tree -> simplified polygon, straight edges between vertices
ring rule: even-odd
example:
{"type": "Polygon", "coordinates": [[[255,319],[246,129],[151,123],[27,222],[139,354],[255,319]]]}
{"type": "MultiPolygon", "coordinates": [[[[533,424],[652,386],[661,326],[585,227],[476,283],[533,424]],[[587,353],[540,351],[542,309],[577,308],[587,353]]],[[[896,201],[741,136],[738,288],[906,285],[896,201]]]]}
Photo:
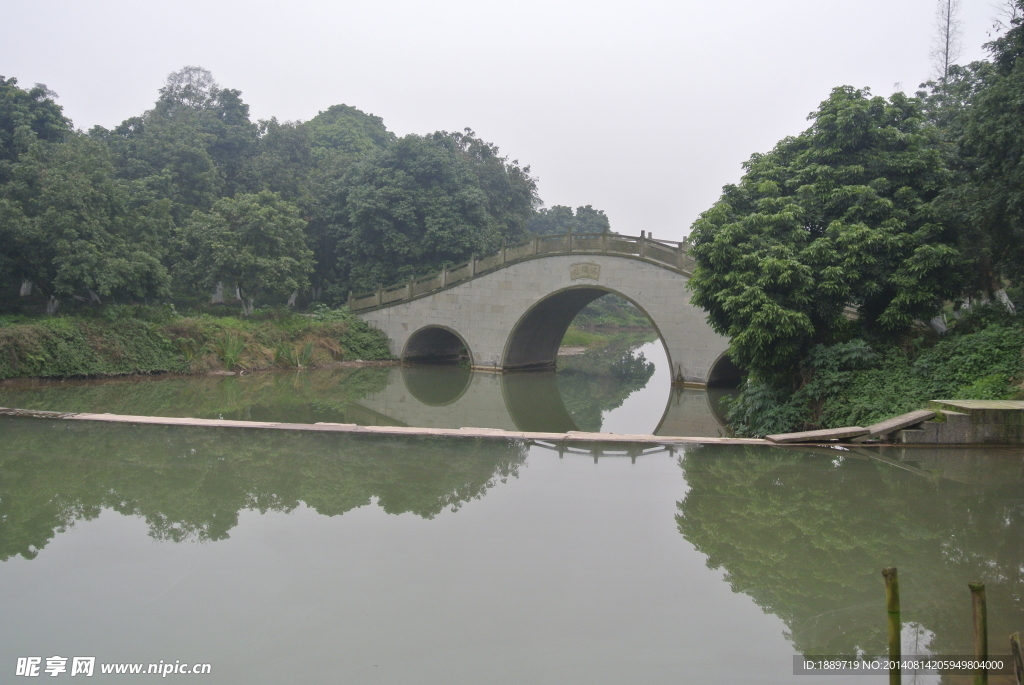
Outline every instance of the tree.
{"type": "Polygon", "coordinates": [[[576,208],[575,213],[571,207],[556,205],[548,209],[543,208],[536,211],[527,227],[530,232],[540,235],[562,234],[570,231],[578,233],[599,233],[610,232],[610,222],[603,210],[596,210],[590,205],[576,208]]]}
{"type": "Polygon", "coordinates": [[[0,236],[18,277],[31,282],[50,298],[48,312],[55,312],[60,297],[88,295],[96,303],[102,297],[140,299],[167,295],[169,276],[161,262],[170,228],[169,205],[164,201],[148,201],[127,182],[117,179],[107,149],[82,135],[70,134],[64,143],[35,142],[10,169],[10,181],[0,187],[0,236]]]}
{"type": "Polygon", "coordinates": [[[931,54],[933,65],[937,78],[944,82],[948,77],[950,68],[959,58],[962,51],[962,25],[959,15],[961,7],[960,0],[938,0],[935,18],[936,34],[933,43],[931,54]]]}
{"type": "Polygon", "coordinates": [[[175,219],[180,225],[196,210],[207,211],[218,198],[256,189],[257,183],[250,160],[256,152],[259,134],[259,127],[249,120],[249,108],[241,99],[241,91],[220,88],[208,71],[199,67],[190,66],[169,75],[153,108],[141,116],[129,118],[112,130],[94,126],[89,135],[107,144],[115,154],[118,171],[123,178],[142,181],[149,194],[171,200],[175,219]]]}
{"type": "Polygon", "coordinates": [[[517,238],[525,226],[535,198],[535,183],[524,168],[497,156],[497,148],[462,134],[439,132],[427,136],[409,135],[358,163],[338,186],[334,211],[325,219],[337,237],[337,274],[341,291],[365,289],[434,271],[449,263],[468,259],[472,255],[499,249],[502,239],[517,238]]]}
{"type": "Polygon", "coordinates": [[[2,166],[3,162],[11,162],[28,150],[32,142],[39,140],[53,142],[61,140],[71,131],[71,122],[63,115],[61,106],[54,101],[55,94],[42,84],[36,84],[30,91],[18,87],[16,78],[7,79],[0,74],[0,182],[4,181],[2,166]]]}
{"type": "Polygon", "coordinates": [[[243,303],[243,314],[251,315],[255,297],[273,294],[284,295],[308,287],[308,276],[312,269],[312,254],[305,244],[304,233],[305,223],[295,205],[268,191],[256,194],[241,194],[233,198],[224,198],[215,203],[209,212],[195,212],[180,232],[181,256],[177,265],[178,274],[188,282],[208,291],[221,284],[235,289],[243,303]]]}
{"type": "Polygon", "coordinates": [[[943,301],[960,292],[956,235],[937,221],[931,204],[950,178],[941,156],[921,130],[921,102],[896,92],[888,101],[864,91],[841,86],[809,118],[815,123],[803,134],[782,140],[770,153],[751,156],[739,185],[726,186],[721,199],[692,226],[693,255],[698,265],[690,283],[694,303],[706,310],[713,329],[731,338],[730,353],[733,361],[759,379],[792,389],[798,364],[815,344],[832,343],[857,334],[878,339],[898,336],[917,319],[932,319],[943,301]],[[843,315],[848,305],[858,312],[853,322],[843,315]]]}
{"type": "MultiPolygon", "coordinates": [[[[969,234],[976,275],[974,290],[985,296],[993,296],[1011,307],[1004,288],[1005,278],[1020,284],[1024,278],[1024,123],[1022,101],[1024,94],[1024,25],[1018,15],[1007,32],[987,45],[993,59],[991,73],[972,98],[971,105],[964,115],[959,151],[966,173],[966,182],[953,189],[947,199],[950,206],[961,213],[972,230],[969,234]]],[[[1024,2],[1017,0],[1016,6],[1024,9],[1024,2]]]]}

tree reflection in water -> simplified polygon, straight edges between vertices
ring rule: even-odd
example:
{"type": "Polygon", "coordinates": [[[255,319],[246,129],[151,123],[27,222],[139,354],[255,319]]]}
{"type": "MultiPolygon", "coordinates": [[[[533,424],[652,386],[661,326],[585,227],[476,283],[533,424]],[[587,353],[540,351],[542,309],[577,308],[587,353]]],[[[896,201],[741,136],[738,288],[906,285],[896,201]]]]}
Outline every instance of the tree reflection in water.
{"type": "Polygon", "coordinates": [[[146,519],[152,538],[172,541],[225,539],[237,524],[240,510],[289,512],[303,503],[323,515],[336,516],[370,503],[373,497],[387,514],[411,513],[430,519],[445,509],[457,510],[467,501],[480,498],[496,484],[517,475],[528,448],[520,441],[441,440],[436,438],[387,438],[259,430],[90,424],[32,419],[0,418],[4,443],[0,463],[0,561],[18,555],[31,559],[56,535],[79,520],[94,519],[104,508],[146,519]]]}
{"type": "Polygon", "coordinates": [[[934,654],[972,654],[969,581],[984,581],[988,591],[990,651],[1003,653],[1007,634],[1024,627],[1024,494],[1020,451],[919,450],[908,454],[919,461],[915,473],[851,453],[833,458],[791,451],[710,445],[689,451],[679,462],[690,490],[678,504],[677,525],[684,537],[706,556],[709,568],[722,569],[733,590],[750,596],[760,607],[784,620],[797,651],[806,654],[886,653],[886,627],[881,567],[899,567],[904,625],[911,622],[934,634],[930,645],[921,645],[934,654]]]}
{"type": "Polygon", "coordinates": [[[656,368],[636,347],[659,338],[653,333],[627,334],[615,337],[602,347],[582,355],[559,356],[556,384],[568,413],[572,418],[578,430],[596,432],[601,431],[603,414],[619,407],[634,392],[646,386],[656,368]]]}

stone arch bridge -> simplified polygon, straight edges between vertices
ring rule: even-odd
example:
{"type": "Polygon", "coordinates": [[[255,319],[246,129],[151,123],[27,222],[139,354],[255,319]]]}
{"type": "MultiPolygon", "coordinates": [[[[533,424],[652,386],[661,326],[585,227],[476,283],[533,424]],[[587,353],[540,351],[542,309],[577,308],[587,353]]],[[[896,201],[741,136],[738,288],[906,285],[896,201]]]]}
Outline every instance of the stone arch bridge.
{"type": "Polygon", "coordinates": [[[734,378],[735,369],[724,355],[729,341],[711,330],[702,311],[692,305],[686,286],[695,263],[686,253],[685,244],[654,239],[646,235],[634,237],[611,234],[566,234],[536,237],[520,244],[503,247],[499,252],[459,264],[429,276],[348,298],[351,311],[390,336],[393,354],[405,360],[454,360],[467,352],[473,368],[500,371],[554,368],[559,345],[569,325],[582,308],[604,294],[616,293],[634,304],[649,317],[665,347],[675,384],[704,385],[734,378]]]}

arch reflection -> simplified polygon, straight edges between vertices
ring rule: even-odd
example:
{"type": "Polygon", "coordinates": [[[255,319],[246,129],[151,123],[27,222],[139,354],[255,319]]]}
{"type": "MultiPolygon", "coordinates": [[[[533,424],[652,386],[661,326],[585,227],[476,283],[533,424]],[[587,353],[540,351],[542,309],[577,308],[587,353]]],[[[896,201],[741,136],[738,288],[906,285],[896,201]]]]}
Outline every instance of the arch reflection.
{"type": "Polygon", "coordinates": [[[453,364],[415,364],[402,366],[401,370],[402,382],[410,394],[417,400],[428,406],[446,406],[458,401],[465,393],[470,384],[472,373],[468,366],[453,364]]]}

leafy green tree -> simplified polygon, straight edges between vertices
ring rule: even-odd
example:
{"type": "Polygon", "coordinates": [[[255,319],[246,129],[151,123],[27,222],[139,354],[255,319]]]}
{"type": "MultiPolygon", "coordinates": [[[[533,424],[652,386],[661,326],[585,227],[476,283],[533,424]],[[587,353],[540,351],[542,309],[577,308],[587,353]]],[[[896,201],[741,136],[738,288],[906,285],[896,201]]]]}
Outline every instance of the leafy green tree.
{"type": "Polygon", "coordinates": [[[260,136],[257,152],[252,161],[253,170],[263,188],[280,193],[284,199],[294,202],[299,206],[307,220],[307,243],[314,253],[314,271],[311,276],[313,301],[319,299],[325,287],[336,278],[336,234],[331,223],[345,194],[341,191],[346,174],[363,158],[384,149],[396,139],[387,129],[380,118],[346,105],[334,105],[307,122],[279,122],[275,119],[260,122],[260,136]]]}
{"type": "MultiPolygon", "coordinates": [[[[63,139],[71,130],[71,122],[62,114],[62,109],[54,100],[54,94],[40,83],[28,91],[17,86],[17,78],[6,78],[0,74],[0,187],[11,180],[12,166],[21,154],[26,153],[35,141],[55,142],[63,139]]],[[[4,248],[0,250],[0,292],[9,293],[18,287],[20,279],[18,273],[24,270],[20,264],[13,245],[13,236],[24,230],[20,208],[0,201],[0,236],[3,240],[4,248]]]]}
{"type": "Polygon", "coordinates": [[[771,153],[754,155],[745,165],[746,173],[738,185],[725,186],[722,198],[692,226],[693,255],[699,264],[690,283],[696,304],[706,309],[712,328],[731,338],[730,353],[733,361],[756,377],[783,387],[795,384],[797,366],[814,344],[835,342],[857,333],[870,339],[891,338],[904,332],[915,320],[933,318],[943,301],[961,292],[955,231],[937,221],[932,203],[950,177],[940,154],[921,130],[921,102],[897,92],[888,101],[864,91],[841,86],[811,116],[814,124],[801,135],[782,140],[771,153]],[[846,307],[854,307],[858,315],[852,321],[843,314],[846,307]]]}
{"type": "MultiPolygon", "coordinates": [[[[1005,34],[988,45],[992,58],[991,73],[972,96],[970,106],[965,113],[959,153],[967,170],[967,183],[959,185],[949,194],[948,202],[952,209],[963,214],[965,224],[972,229],[968,235],[976,268],[975,291],[1006,301],[1003,280],[1008,279],[1020,284],[1024,278],[1024,122],[1021,102],[1024,90],[1024,24],[1018,15],[1005,34]]],[[[1024,2],[1017,0],[1014,4],[1019,9],[1024,9],[1024,2]]]]}
{"type": "Polygon", "coordinates": [[[555,205],[550,208],[543,208],[536,211],[530,221],[527,228],[530,232],[540,235],[562,234],[571,231],[575,233],[601,233],[610,232],[610,222],[603,210],[596,210],[590,205],[579,207],[574,212],[571,207],[555,205]]]}
{"type": "Polygon", "coordinates": [[[181,253],[177,268],[179,276],[188,282],[209,291],[219,284],[235,289],[243,303],[243,314],[251,315],[256,296],[283,295],[308,287],[308,276],[312,268],[312,254],[305,244],[304,232],[305,224],[297,207],[267,190],[256,194],[245,194],[219,200],[209,212],[196,212],[180,231],[181,253]]]}
{"type": "Polygon", "coordinates": [[[117,178],[107,149],[84,136],[70,134],[64,143],[37,142],[10,167],[10,181],[0,187],[0,238],[18,277],[32,282],[50,299],[49,312],[55,312],[60,297],[73,296],[100,302],[101,296],[136,300],[167,295],[169,276],[161,262],[170,228],[169,206],[166,201],[145,202],[145,196],[134,193],[131,184],[117,178]]]}
{"type": "Polygon", "coordinates": [[[341,289],[367,289],[438,269],[446,262],[455,262],[499,248],[502,240],[520,238],[535,201],[535,184],[527,169],[497,156],[497,149],[466,134],[439,132],[426,136],[408,135],[356,165],[338,189],[336,209],[328,219],[337,237],[337,272],[341,289]]]}
{"type": "Polygon", "coordinates": [[[381,118],[344,104],[338,104],[318,113],[316,117],[301,125],[308,133],[311,145],[321,157],[332,153],[357,158],[386,147],[395,141],[395,135],[387,130],[381,118]]]}
{"type": "Polygon", "coordinates": [[[63,139],[71,131],[71,122],[63,115],[61,106],[54,101],[54,94],[40,83],[28,90],[17,87],[17,78],[6,78],[0,75],[0,182],[4,181],[2,168],[3,162],[12,162],[21,154],[27,151],[33,142],[37,140],[55,142],[63,139]]]}
{"type": "Polygon", "coordinates": [[[94,126],[89,135],[104,142],[114,151],[119,174],[124,178],[142,181],[147,193],[172,201],[175,220],[181,225],[196,209],[207,211],[218,198],[255,188],[257,184],[250,160],[256,152],[259,127],[249,120],[249,111],[238,90],[220,88],[208,71],[199,67],[187,67],[169,75],[153,108],[140,116],[129,118],[112,130],[94,126]]]}
{"type": "Polygon", "coordinates": [[[590,205],[577,207],[576,212],[577,227],[575,230],[581,233],[603,233],[610,232],[610,222],[603,210],[596,210],[590,205]]]}

